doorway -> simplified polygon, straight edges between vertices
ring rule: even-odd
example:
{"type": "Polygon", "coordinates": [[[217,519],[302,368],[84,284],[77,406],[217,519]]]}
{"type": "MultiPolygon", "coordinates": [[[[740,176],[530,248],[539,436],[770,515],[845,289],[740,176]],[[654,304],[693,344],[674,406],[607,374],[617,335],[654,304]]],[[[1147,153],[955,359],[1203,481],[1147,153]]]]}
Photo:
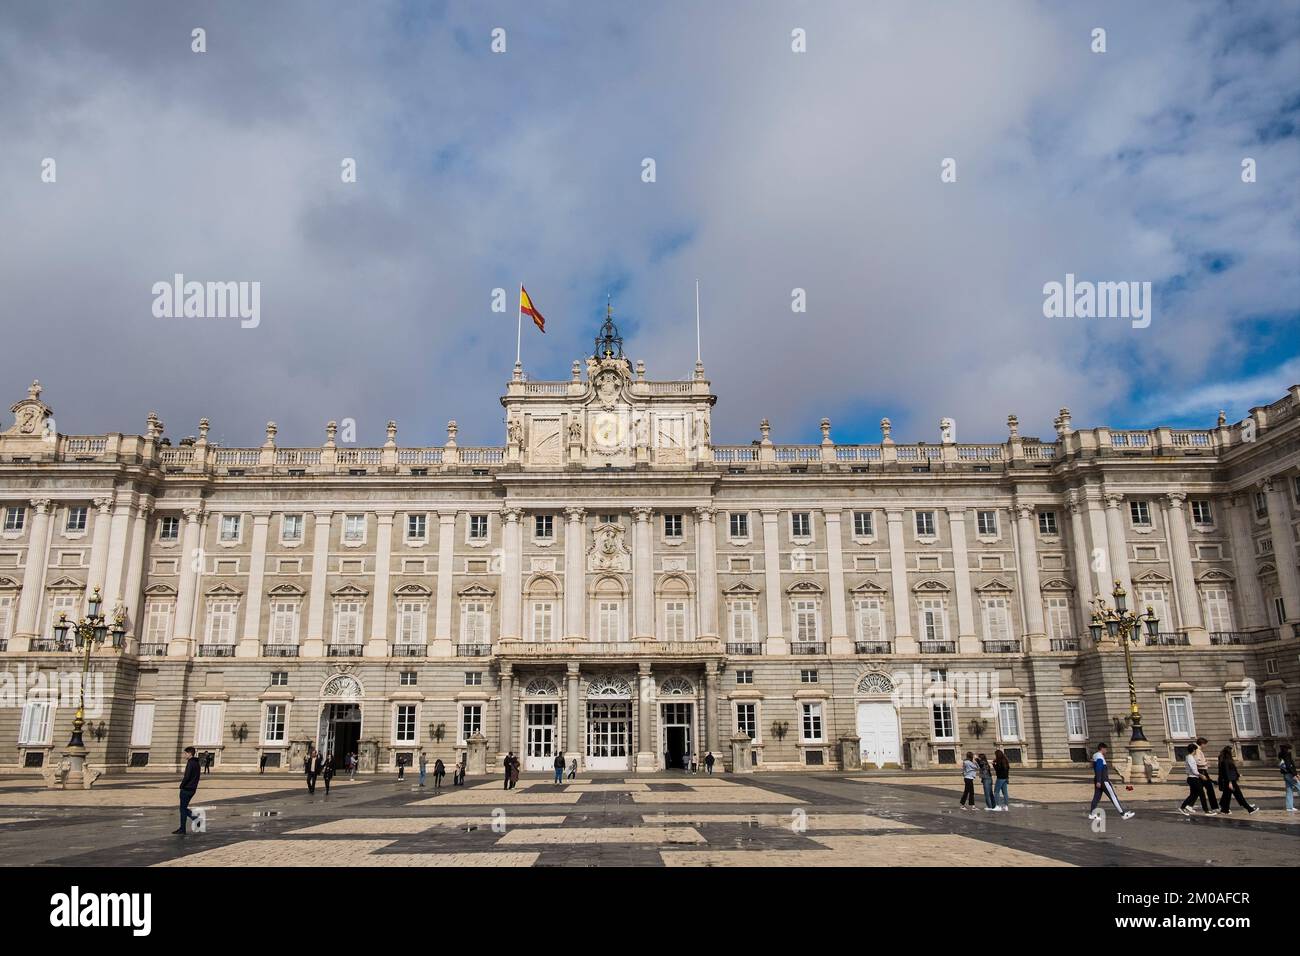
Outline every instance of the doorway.
{"type": "Polygon", "coordinates": [[[555,752],[558,703],[527,703],[525,707],[525,769],[529,771],[552,771],[555,752]]]}
{"type": "Polygon", "coordinates": [[[630,724],[630,703],[622,700],[588,701],[585,767],[594,770],[629,770],[629,752],[631,739],[630,724]]]}
{"type": "Polygon", "coordinates": [[[662,704],[661,715],[664,766],[668,769],[687,769],[694,752],[692,739],[693,707],[692,703],[675,702],[662,704]]]}
{"type": "Polygon", "coordinates": [[[357,751],[361,734],[361,714],[360,705],[355,703],[325,704],[322,714],[318,739],[316,745],[323,755],[333,753],[335,760],[335,770],[346,769],[346,755],[357,751]]]}
{"type": "Polygon", "coordinates": [[[864,702],[858,704],[857,731],[860,741],[861,762],[863,767],[874,766],[878,768],[901,766],[899,725],[897,712],[892,702],[864,702]]]}

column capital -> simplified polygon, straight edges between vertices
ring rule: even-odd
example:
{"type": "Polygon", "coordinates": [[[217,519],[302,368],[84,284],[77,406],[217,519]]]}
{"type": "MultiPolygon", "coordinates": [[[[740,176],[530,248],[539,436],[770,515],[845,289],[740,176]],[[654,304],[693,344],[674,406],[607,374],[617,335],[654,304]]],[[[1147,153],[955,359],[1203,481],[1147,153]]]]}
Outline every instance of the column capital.
{"type": "Polygon", "coordinates": [[[392,524],[395,517],[395,511],[392,510],[376,511],[377,522],[379,525],[392,524]]]}
{"type": "Polygon", "coordinates": [[[712,522],[716,515],[717,509],[709,506],[696,507],[695,512],[698,520],[702,522],[712,522]]]}
{"type": "Polygon", "coordinates": [[[257,513],[252,516],[254,525],[257,526],[265,526],[269,525],[270,517],[270,513],[257,513]]]}
{"type": "Polygon", "coordinates": [[[1186,493],[1182,492],[1169,492],[1164,496],[1167,506],[1171,509],[1180,509],[1187,499],[1186,493]]]}
{"type": "Polygon", "coordinates": [[[958,506],[950,506],[945,509],[947,512],[950,521],[963,520],[967,512],[967,507],[963,505],[958,506]]]}
{"type": "Polygon", "coordinates": [[[1103,496],[1107,509],[1118,509],[1125,499],[1123,494],[1115,492],[1105,492],[1103,496]]]}
{"type": "Polygon", "coordinates": [[[333,511],[331,510],[314,510],[313,515],[317,522],[323,521],[328,521],[332,519],[333,511]]]}
{"type": "Polygon", "coordinates": [[[1081,513],[1085,510],[1085,505],[1083,497],[1077,489],[1070,489],[1066,495],[1066,509],[1069,514],[1073,515],[1081,513]]]}
{"type": "Polygon", "coordinates": [[[888,522],[894,522],[901,523],[903,519],[906,509],[899,506],[885,506],[885,510],[888,522]]]}
{"type": "Polygon", "coordinates": [[[443,524],[454,524],[457,516],[457,511],[452,511],[440,510],[436,512],[439,521],[443,524]]]}
{"type": "Polygon", "coordinates": [[[586,509],[582,507],[573,506],[565,508],[565,513],[571,523],[581,521],[586,517],[586,509]]]}
{"type": "Polygon", "coordinates": [[[503,662],[500,666],[499,673],[499,679],[503,681],[513,680],[513,665],[507,662],[503,662]]]}
{"type": "Polygon", "coordinates": [[[509,523],[516,523],[523,517],[523,509],[516,507],[507,507],[501,509],[500,513],[503,520],[509,523]]]}
{"type": "Polygon", "coordinates": [[[30,500],[30,505],[38,515],[47,513],[51,506],[51,499],[45,498],[36,498],[30,500]]]}
{"type": "Polygon", "coordinates": [[[650,678],[652,671],[652,666],[650,661],[638,661],[638,676],[645,678],[650,678]]]}
{"type": "Polygon", "coordinates": [[[111,509],[113,501],[112,497],[98,497],[91,500],[92,504],[100,514],[108,514],[111,509]]]}
{"type": "Polygon", "coordinates": [[[566,668],[566,677],[573,680],[579,679],[581,668],[581,664],[577,661],[568,661],[566,668]]]}
{"type": "Polygon", "coordinates": [[[643,523],[649,522],[654,512],[654,507],[647,505],[636,505],[631,510],[633,515],[638,522],[643,523]]]}
{"type": "Polygon", "coordinates": [[[196,524],[203,520],[204,513],[202,508],[188,508],[182,511],[187,524],[196,524]]]}
{"type": "Polygon", "coordinates": [[[1027,503],[1018,502],[1014,505],[1014,509],[1019,519],[1029,521],[1033,516],[1035,512],[1035,506],[1027,503]]]}

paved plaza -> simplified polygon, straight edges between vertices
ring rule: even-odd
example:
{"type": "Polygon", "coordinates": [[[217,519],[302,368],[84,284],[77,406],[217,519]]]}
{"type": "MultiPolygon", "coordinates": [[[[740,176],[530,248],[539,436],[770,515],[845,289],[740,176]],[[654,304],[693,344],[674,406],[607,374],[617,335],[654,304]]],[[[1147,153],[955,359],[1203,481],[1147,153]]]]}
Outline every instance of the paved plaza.
{"type": "Polygon", "coordinates": [[[1185,818],[1175,810],[1185,791],[1180,781],[1121,791],[1138,815],[1127,822],[1111,812],[1099,833],[1084,815],[1092,787],[1087,772],[1035,771],[1013,778],[1009,813],[959,809],[960,779],[956,773],[767,774],[739,777],[668,774],[649,776],[600,775],[556,785],[549,778],[525,776],[516,790],[504,791],[498,778],[473,780],[464,788],[420,789],[414,776],[336,780],[331,795],[308,795],[300,776],[205,775],[194,806],[207,808],[209,832],[174,837],[176,780],[138,777],[113,779],[89,792],[43,790],[29,777],[0,780],[0,861],[9,866],[494,866],[946,866],[1292,866],[1300,843],[1300,814],[1285,813],[1276,774],[1247,774],[1242,787],[1262,808],[1258,814],[1185,818]]]}

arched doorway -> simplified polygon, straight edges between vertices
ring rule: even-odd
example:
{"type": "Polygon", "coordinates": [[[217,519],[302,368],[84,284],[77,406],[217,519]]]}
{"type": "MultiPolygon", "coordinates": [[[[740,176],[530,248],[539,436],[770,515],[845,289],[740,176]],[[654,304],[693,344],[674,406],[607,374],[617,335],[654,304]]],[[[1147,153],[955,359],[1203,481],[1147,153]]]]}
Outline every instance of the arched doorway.
{"type": "Polygon", "coordinates": [[[316,745],[321,754],[334,754],[336,768],[345,767],[347,755],[358,751],[361,737],[362,719],[361,700],[363,696],[363,690],[358,680],[350,674],[337,674],[326,680],[321,693],[322,705],[316,745]]]}
{"type": "Polygon", "coordinates": [[[685,677],[674,675],[664,678],[659,687],[660,717],[660,754],[665,769],[686,769],[696,753],[694,734],[694,723],[696,692],[694,685],[685,677]]]}
{"type": "Polygon", "coordinates": [[[632,743],[631,727],[632,685],[625,677],[610,675],[592,678],[588,683],[587,704],[587,724],[585,766],[592,770],[628,770],[632,743]]]}
{"type": "Polygon", "coordinates": [[[546,677],[535,677],[524,686],[523,718],[524,722],[524,766],[527,771],[543,772],[552,770],[559,740],[560,694],[556,682],[546,677]]]}
{"type": "Polygon", "coordinates": [[[901,744],[898,711],[892,697],[895,687],[891,678],[883,672],[870,671],[861,678],[857,687],[857,715],[856,722],[862,766],[880,768],[901,766],[901,744]]]}

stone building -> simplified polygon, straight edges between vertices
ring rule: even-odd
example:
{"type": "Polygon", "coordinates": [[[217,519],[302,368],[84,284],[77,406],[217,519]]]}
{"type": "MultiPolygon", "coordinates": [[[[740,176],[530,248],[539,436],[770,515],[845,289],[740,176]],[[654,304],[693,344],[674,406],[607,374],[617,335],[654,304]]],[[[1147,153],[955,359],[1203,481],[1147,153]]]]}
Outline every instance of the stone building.
{"type": "Polygon", "coordinates": [[[1133,605],[1152,608],[1160,624],[1131,651],[1144,727],[1157,755],[1171,760],[1197,733],[1235,747],[1246,762],[1268,759],[1296,730],[1300,602],[1295,533],[1300,506],[1300,387],[1239,423],[1204,430],[1076,428],[1063,408],[1052,441],[1022,436],[1013,415],[1003,444],[956,444],[946,420],[935,443],[896,444],[886,419],[878,445],[837,445],[824,419],[820,445],[776,445],[764,421],[754,443],[717,446],[709,434],[714,396],[701,364],[688,381],[654,381],[627,359],[609,318],[592,354],[561,381],[528,381],[517,365],[504,395],[506,445],[461,447],[452,421],[444,447],[401,447],[392,421],[382,448],[347,445],[331,422],[320,448],[280,448],[272,423],[260,448],[219,448],[202,420],[197,437],[172,443],[152,414],[143,435],[60,435],[37,384],[13,408],[15,423],[0,434],[0,693],[0,769],[37,768],[58,758],[71,730],[75,699],[41,692],[80,674],[80,657],[58,641],[57,618],[80,618],[95,588],[128,629],[124,645],[91,654],[90,761],[110,771],[175,769],[187,744],[213,753],[219,770],[296,769],[307,746],[360,754],[364,770],[387,770],[422,753],[449,761],[481,734],[489,769],[510,749],[541,770],[558,750],[590,769],[649,771],[707,752],[771,769],[946,765],[963,750],[1002,747],[1025,766],[1059,766],[1084,759],[1089,742],[1127,739],[1128,681],[1120,643],[1089,638],[1090,602],[1121,584],[1133,605]]]}

